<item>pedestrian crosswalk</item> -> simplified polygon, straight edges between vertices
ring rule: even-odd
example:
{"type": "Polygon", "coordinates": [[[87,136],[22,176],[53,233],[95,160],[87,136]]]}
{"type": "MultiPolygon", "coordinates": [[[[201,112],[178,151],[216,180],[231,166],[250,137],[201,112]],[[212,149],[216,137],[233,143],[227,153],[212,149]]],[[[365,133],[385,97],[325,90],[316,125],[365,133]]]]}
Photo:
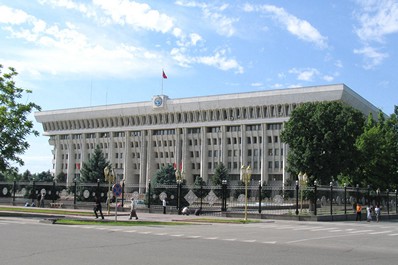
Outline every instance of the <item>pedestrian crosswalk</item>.
{"type": "MultiPolygon", "coordinates": [[[[168,227],[161,231],[155,227],[142,226],[128,227],[123,227],[100,225],[84,225],[62,226],[62,228],[68,227],[72,229],[83,229],[117,233],[149,235],[179,239],[209,240],[213,241],[218,240],[226,242],[237,242],[251,244],[251,243],[264,244],[293,244],[311,240],[326,238],[367,236],[365,237],[398,237],[398,223],[381,224],[377,223],[333,222],[327,223],[303,222],[282,222],[277,221],[273,222],[265,222],[248,224],[232,225],[238,232],[234,237],[229,234],[215,233],[216,227],[222,226],[222,224],[215,224],[213,227],[213,233],[210,232],[206,233],[206,229],[199,230],[185,227],[168,227]],[[292,236],[282,239],[278,238],[279,233],[284,233],[292,236]]],[[[16,219],[14,220],[0,219],[0,228],[12,224],[21,224],[32,223],[32,221],[20,220],[16,219]]],[[[44,226],[50,224],[40,224],[44,226]]]]}

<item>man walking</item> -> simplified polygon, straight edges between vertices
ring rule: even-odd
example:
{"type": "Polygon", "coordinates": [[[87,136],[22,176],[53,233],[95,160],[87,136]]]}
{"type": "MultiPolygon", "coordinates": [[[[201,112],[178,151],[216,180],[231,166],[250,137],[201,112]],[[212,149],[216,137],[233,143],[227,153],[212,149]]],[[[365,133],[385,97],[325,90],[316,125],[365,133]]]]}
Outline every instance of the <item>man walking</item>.
{"type": "Polygon", "coordinates": [[[95,203],[94,212],[97,220],[98,218],[98,212],[97,214],[98,210],[100,214],[102,219],[104,219],[103,213],[102,212],[102,208],[100,199],[97,195],[95,198],[95,203]]]}
{"type": "Polygon", "coordinates": [[[136,213],[136,208],[137,204],[133,197],[131,199],[131,209],[129,218],[131,221],[132,217],[136,217],[135,218],[137,221],[138,217],[136,213]]]}
{"type": "Polygon", "coordinates": [[[362,207],[359,202],[358,204],[357,202],[356,209],[356,221],[361,221],[361,215],[362,207]]]}

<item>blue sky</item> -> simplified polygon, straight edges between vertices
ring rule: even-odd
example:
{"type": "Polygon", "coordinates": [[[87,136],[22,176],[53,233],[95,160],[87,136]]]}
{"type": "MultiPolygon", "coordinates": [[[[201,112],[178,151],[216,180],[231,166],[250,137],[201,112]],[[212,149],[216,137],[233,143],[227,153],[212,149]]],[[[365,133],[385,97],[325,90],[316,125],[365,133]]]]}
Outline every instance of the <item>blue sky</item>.
{"type": "MultiPolygon", "coordinates": [[[[309,0],[293,1],[289,0],[267,1],[189,1],[75,0],[0,0],[0,62],[4,67],[13,66],[19,73],[16,81],[18,86],[33,90],[28,99],[38,104],[45,110],[145,101],[162,92],[162,68],[169,78],[163,82],[163,93],[172,98],[177,98],[327,84],[344,83],[387,114],[391,114],[397,102],[398,66],[398,0],[309,0]]],[[[51,150],[46,137],[29,137],[31,148],[23,157],[26,163],[19,171],[39,172],[51,169],[51,150]]],[[[36,123],[36,128],[42,133],[42,127],[36,123]]]]}

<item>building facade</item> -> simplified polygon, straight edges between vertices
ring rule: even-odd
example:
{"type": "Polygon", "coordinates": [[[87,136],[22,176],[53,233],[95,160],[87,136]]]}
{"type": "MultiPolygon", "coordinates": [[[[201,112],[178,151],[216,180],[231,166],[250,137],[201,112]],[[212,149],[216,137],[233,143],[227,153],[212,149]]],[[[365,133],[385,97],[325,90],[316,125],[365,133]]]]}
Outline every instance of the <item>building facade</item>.
{"type": "Polygon", "coordinates": [[[127,185],[141,185],[145,187],[158,170],[168,164],[175,164],[180,167],[188,184],[192,184],[197,177],[202,177],[205,182],[209,180],[218,164],[222,162],[227,167],[231,181],[238,181],[240,177],[240,169],[242,165],[250,165],[252,169],[252,180],[256,183],[260,182],[275,185],[283,185],[290,177],[285,169],[288,146],[281,141],[280,134],[292,111],[298,106],[306,102],[340,101],[352,106],[367,115],[371,113],[376,117],[378,109],[345,85],[331,85],[285,89],[177,99],[171,99],[164,95],[154,96],[151,101],[82,108],[35,112],[35,119],[42,124],[45,136],[49,136],[49,144],[53,146],[53,172],[55,176],[62,172],[67,173],[67,183],[71,184],[80,174],[80,168],[83,162],[87,162],[97,146],[102,150],[107,160],[111,162],[117,175],[125,180],[127,185]]]}

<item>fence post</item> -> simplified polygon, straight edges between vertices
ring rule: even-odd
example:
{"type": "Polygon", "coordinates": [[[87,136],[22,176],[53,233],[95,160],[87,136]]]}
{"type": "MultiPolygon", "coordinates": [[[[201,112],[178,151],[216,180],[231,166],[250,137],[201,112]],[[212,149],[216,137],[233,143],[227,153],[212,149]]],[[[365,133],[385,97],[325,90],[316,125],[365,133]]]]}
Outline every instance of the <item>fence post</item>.
{"type": "Polygon", "coordinates": [[[356,202],[358,205],[359,201],[359,184],[356,184],[356,202]]]}
{"type": "Polygon", "coordinates": [[[396,214],[398,214],[398,206],[397,202],[398,196],[398,191],[396,188],[395,193],[395,202],[396,210],[396,214]]]}
{"type": "Polygon", "coordinates": [[[35,180],[33,177],[32,190],[31,194],[32,198],[32,203],[34,203],[35,197],[35,180]]]}
{"type": "Polygon", "coordinates": [[[330,185],[330,215],[333,216],[333,183],[331,180],[330,185]]]}
{"type": "Polygon", "coordinates": [[[221,211],[226,211],[226,194],[227,180],[223,179],[222,182],[222,202],[221,211]]]}
{"type": "Polygon", "coordinates": [[[76,208],[76,203],[77,189],[77,180],[75,177],[74,182],[74,208],[76,208]]]}
{"type": "Polygon", "coordinates": [[[298,197],[299,189],[299,184],[297,180],[296,183],[296,212],[295,210],[297,216],[299,213],[299,209],[298,211],[299,205],[298,205],[299,203],[299,195],[298,197]]]}
{"type": "Polygon", "coordinates": [[[262,204],[261,206],[262,202],[262,188],[261,179],[259,182],[259,206],[258,211],[260,215],[262,211],[262,204]]]}
{"type": "Polygon", "coordinates": [[[13,186],[13,200],[12,198],[13,205],[15,205],[15,201],[16,187],[16,180],[14,177],[13,186]]]}
{"type": "Polygon", "coordinates": [[[150,209],[151,199],[151,182],[149,179],[148,184],[148,209],[150,209]]]}
{"type": "Polygon", "coordinates": [[[123,210],[124,204],[124,197],[125,183],[124,178],[122,181],[122,197],[121,204],[123,210]]]}
{"type": "Polygon", "coordinates": [[[55,201],[55,179],[53,179],[52,190],[52,203],[56,202],[55,201]]]}
{"type": "Polygon", "coordinates": [[[317,181],[314,181],[314,214],[316,217],[317,213],[317,181]]]}
{"type": "Polygon", "coordinates": [[[387,198],[387,213],[389,217],[389,189],[386,190],[387,198]]]}
{"type": "Polygon", "coordinates": [[[203,185],[201,182],[200,189],[200,211],[202,211],[202,205],[203,201],[202,203],[203,199],[202,200],[203,196],[203,185]]]}
{"type": "Polygon", "coordinates": [[[344,183],[344,213],[346,216],[347,212],[347,185],[348,184],[344,183]]]}

